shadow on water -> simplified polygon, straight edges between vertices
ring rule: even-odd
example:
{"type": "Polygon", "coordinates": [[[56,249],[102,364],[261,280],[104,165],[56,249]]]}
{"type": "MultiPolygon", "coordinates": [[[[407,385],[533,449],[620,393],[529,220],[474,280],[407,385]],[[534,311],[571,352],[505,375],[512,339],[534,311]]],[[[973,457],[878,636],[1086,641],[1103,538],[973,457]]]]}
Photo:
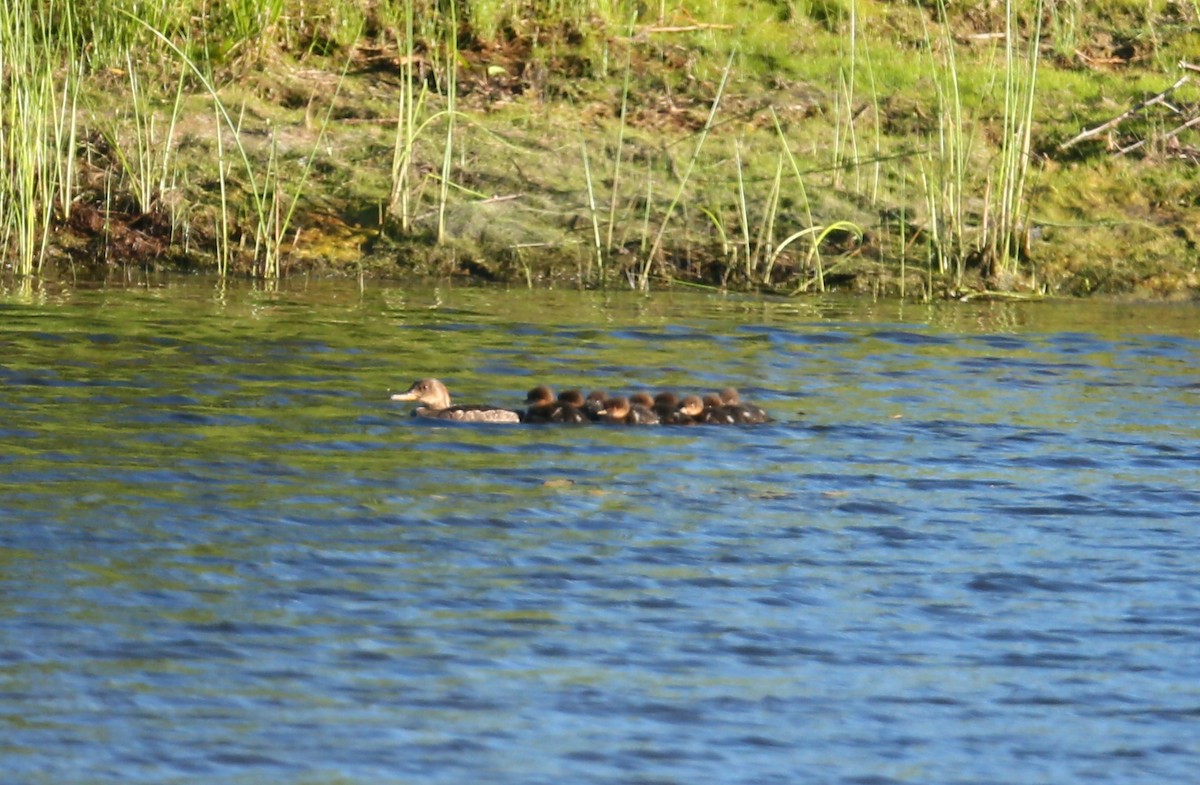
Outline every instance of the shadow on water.
{"type": "Polygon", "coordinates": [[[368,291],[322,283],[270,293],[182,281],[160,289],[80,291],[0,305],[0,489],[0,749],[13,782],[631,782],[1077,782],[1186,781],[1200,762],[1191,732],[1199,712],[1200,569],[1192,522],[1200,518],[1200,428],[1196,420],[1200,315],[1194,307],[1088,303],[919,306],[835,299],[772,302],[745,297],[397,288],[368,291]],[[386,395],[425,375],[444,378],[459,401],[517,406],[534,382],[618,391],[738,387],[778,420],[762,427],[652,428],[454,425],[413,420],[386,395]]]}

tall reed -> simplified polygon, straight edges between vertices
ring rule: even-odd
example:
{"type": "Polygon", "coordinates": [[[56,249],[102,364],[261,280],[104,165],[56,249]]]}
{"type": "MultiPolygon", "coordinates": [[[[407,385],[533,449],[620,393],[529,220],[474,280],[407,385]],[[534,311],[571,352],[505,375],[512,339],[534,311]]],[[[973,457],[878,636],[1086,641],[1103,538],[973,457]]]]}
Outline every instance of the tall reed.
{"type": "Polygon", "coordinates": [[[420,88],[418,92],[415,16],[413,0],[407,0],[404,4],[404,25],[403,34],[396,34],[398,47],[401,54],[399,102],[391,170],[391,194],[388,209],[389,215],[398,222],[402,232],[410,232],[413,215],[413,195],[412,182],[415,160],[415,148],[419,135],[418,118],[422,110],[427,93],[424,80],[420,79],[420,88]]]}
{"type": "MultiPolygon", "coordinates": [[[[810,229],[814,228],[820,233],[820,229],[816,224],[802,173],[785,135],[782,126],[776,113],[772,107],[771,114],[773,123],[784,154],[795,177],[801,203],[804,209],[806,220],[810,229]]],[[[819,292],[825,292],[824,270],[819,241],[814,241],[807,261],[815,267],[814,281],[819,292]]]]}
{"type": "Polygon", "coordinates": [[[1028,229],[1029,202],[1026,196],[1026,188],[1030,158],[1034,103],[1038,70],[1042,13],[1042,0],[1035,1],[1033,31],[1023,55],[1018,49],[1019,26],[1012,0],[1006,0],[1005,61],[1003,132],[999,162],[995,176],[995,187],[988,190],[991,196],[985,209],[984,237],[981,243],[989,272],[1012,275],[1016,273],[1023,242],[1022,238],[1028,229]]]}
{"type": "MultiPolygon", "coordinates": [[[[138,17],[128,14],[132,20],[146,29],[176,55],[184,67],[198,79],[210,96],[216,113],[230,134],[243,166],[248,181],[254,218],[254,268],[263,278],[278,278],[283,245],[327,130],[351,60],[348,55],[310,153],[305,158],[305,165],[289,196],[279,157],[277,129],[272,130],[270,150],[264,168],[260,170],[252,160],[242,138],[241,119],[235,124],[211,77],[202,71],[196,61],[187,55],[179,45],[138,17]]],[[[221,212],[223,229],[228,230],[225,174],[222,168],[221,181],[221,212]]],[[[228,235],[218,242],[228,249],[228,235]]],[[[218,147],[218,165],[223,149],[218,147]]]]}
{"type": "Polygon", "coordinates": [[[927,201],[930,208],[930,235],[934,240],[933,254],[941,274],[945,274],[953,268],[956,286],[961,284],[968,250],[965,238],[967,181],[972,139],[967,129],[957,59],[957,51],[945,0],[937,0],[935,8],[940,31],[935,37],[922,15],[921,19],[926,47],[930,54],[929,67],[936,98],[937,136],[934,148],[928,158],[929,170],[924,181],[928,184],[927,201]]]}
{"type": "Polygon", "coordinates": [[[645,291],[649,288],[650,269],[661,248],[666,230],[675,210],[679,205],[706,140],[714,125],[716,115],[732,71],[736,50],[730,54],[722,74],[721,80],[705,123],[698,138],[697,143],[686,169],[680,180],[679,186],[663,217],[653,241],[644,256],[642,268],[637,279],[638,287],[645,291]]]}
{"type": "Polygon", "coordinates": [[[444,243],[446,235],[446,212],[449,196],[454,145],[457,91],[458,61],[458,37],[459,33],[455,3],[450,3],[449,24],[446,31],[445,95],[446,105],[446,131],[443,152],[439,193],[437,229],[436,237],[438,244],[444,243]]]}
{"type": "Polygon", "coordinates": [[[12,256],[16,272],[25,278],[40,271],[47,252],[50,230],[56,206],[61,217],[68,216],[73,198],[73,177],[79,71],[75,48],[71,5],[33,0],[11,0],[0,7],[0,195],[0,256],[12,256]],[[56,24],[69,33],[64,37],[53,36],[51,31],[56,24]]]}
{"type": "Polygon", "coordinates": [[[166,130],[162,131],[152,100],[143,87],[137,63],[133,59],[132,52],[126,52],[125,68],[129,82],[133,141],[128,144],[119,131],[122,118],[117,118],[103,131],[125,176],[138,211],[143,214],[151,213],[159,206],[167,190],[173,170],[175,132],[181,111],[186,72],[181,69],[166,130]]]}
{"type": "MultiPolygon", "coordinates": [[[[621,103],[618,121],[618,126],[613,165],[606,240],[604,246],[604,255],[611,255],[615,249],[614,242],[614,234],[617,221],[616,216],[620,189],[625,137],[627,131],[629,99],[632,76],[633,36],[638,17],[637,10],[633,9],[628,20],[625,64],[621,92],[621,103]]],[[[601,266],[599,279],[604,280],[604,271],[601,266]]]]}
{"type": "Polygon", "coordinates": [[[978,261],[985,275],[1017,273],[1030,208],[1027,189],[1042,25],[1043,1],[1035,0],[1032,9],[1033,26],[1028,44],[1023,48],[1018,44],[1021,32],[1015,0],[1005,1],[1001,150],[994,168],[982,185],[982,212],[973,227],[967,209],[972,141],[960,86],[956,43],[950,32],[950,21],[945,0],[938,0],[936,8],[941,33],[935,38],[926,26],[925,32],[937,102],[938,134],[936,143],[921,162],[922,180],[925,184],[932,252],[940,273],[954,272],[954,286],[961,286],[967,261],[978,261]],[[940,57],[932,53],[940,48],[940,57]]]}

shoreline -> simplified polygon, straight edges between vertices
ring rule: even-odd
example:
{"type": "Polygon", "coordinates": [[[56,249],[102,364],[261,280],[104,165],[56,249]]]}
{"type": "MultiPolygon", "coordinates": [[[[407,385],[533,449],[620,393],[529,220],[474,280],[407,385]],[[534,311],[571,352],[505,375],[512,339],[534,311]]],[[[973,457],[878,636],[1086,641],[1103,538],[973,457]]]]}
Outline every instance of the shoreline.
{"type": "MultiPolygon", "coordinates": [[[[1175,127],[1155,110],[1200,93],[1186,59],[1165,65],[1187,42],[1165,36],[1103,61],[1057,52],[1054,36],[1028,17],[937,16],[933,11],[866,1],[861,19],[773,18],[757,4],[739,22],[723,17],[621,28],[610,22],[577,37],[551,24],[553,52],[538,49],[528,37],[396,38],[388,25],[323,54],[299,53],[273,40],[210,73],[163,45],[133,65],[141,80],[112,68],[81,74],[71,136],[57,163],[75,190],[38,207],[51,215],[37,273],[100,278],[125,267],[263,278],[324,274],[368,279],[449,278],[510,286],[595,288],[691,286],[779,295],[834,291],[922,300],[1106,296],[1200,300],[1194,179],[1200,156],[1195,130],[1175,127]],[[1015,60],[977,29],[998,27],[1031,48],[1015,60]],[[1027,85],[998,85],[997,76],[1030,66],[1027,85]],[[1026,124],[1007,107],[1025,99],[1026,124]]],[[[1078,18],[1081,29],[1106,30],[1127,18],[1078,18]]]]}

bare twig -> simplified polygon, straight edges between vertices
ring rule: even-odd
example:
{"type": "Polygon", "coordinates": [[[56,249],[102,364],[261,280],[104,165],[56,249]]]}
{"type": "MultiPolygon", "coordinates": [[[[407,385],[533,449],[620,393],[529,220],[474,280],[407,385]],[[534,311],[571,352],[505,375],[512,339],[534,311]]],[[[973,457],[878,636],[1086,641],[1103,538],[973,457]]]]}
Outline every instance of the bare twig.
{"type": "Polygon", "coordinates": [[[703,24],[697,23],[697,24],[673,26],[649,26],[641,28],[633,38],[643,38],[651,34],[664,33],[677,33],[694,32],[704,30],[733,30],[735,25],[727,24],[707,23],[703,24]]]}
{"type": "MultiPolygon", "coordinates": [[[[1200,124],[1200,114],[1179,126],[1157,138],[1164,140],[1172,139],[1183,131],[1187,129],[1200,124]]],[[[1116,151],[1118,155],[1124,155],[1140,148],[1146,145],[1149,139],[1143,139],[1116,151]]]]}
{"type": "Polygon", "coordinates": [[[1156,104],[1165,103],[1168,95],[1192,79],[1188,74],[1184,74],[1176,83],[1159,94],[1145,101],[1139,103],[1124,112],[1120,115],[1092,129],[1085,130],[1073,138],[1059,145],[1059,151],[1064,151],[1082,141],[1093,138],[1114,127],[1130,117],[1156,104]]]}

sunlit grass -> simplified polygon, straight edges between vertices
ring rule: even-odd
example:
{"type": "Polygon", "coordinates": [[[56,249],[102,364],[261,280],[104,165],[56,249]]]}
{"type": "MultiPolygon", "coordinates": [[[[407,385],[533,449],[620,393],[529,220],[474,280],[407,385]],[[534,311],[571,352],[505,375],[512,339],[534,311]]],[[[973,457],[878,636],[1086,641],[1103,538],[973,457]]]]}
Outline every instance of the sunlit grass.
{"type": "Polygon", "coordinates": [[[69,10],[60,18],[53,17],[53,10],[34,0],[13,0],[0,9],[0,94],[0,258],[8,256],[15,260],[14,269],[23,278],[39,272],[46,255],[51,224],[56,208],[63,220],[69,215],[74,193],[74,160],[77,131],[77,96],[79,75],[72,34],[62,39],[50,35],[51,23],[61,24],[69,34],[74,28],[69,10]]]}
{"type": "MultiPolygon", "coordinates": [[[[1111,0],[1089,4],[1012,0],[980,10],[940,1],[809,0],[793,4],[696,0],[668,3],[478,0],[446,6],[433,0],[309,3],[298,0],[191,0],[147,5],[129,0],[14,2],[0,9],[3,140],[0,150],[0,241],[22,270],[36,270],[51,233],[84,201],[108,217],[113,204],[149,214],[169,206],[171,227],[207,246],[214,268],[281,276],[317,178],[342,166],[329,158],[327,138],[349,131],[323,102],[313,129],[297,127],[295,104],[280,109],[269,74],[332,73],[352,62],[365,90],[389,95],[391,118],[353,117],[355,123],[379,122],[384,143],[380,192],[368,205],[387,236],[455,245],[474,203],[505,195],[480,186],[511,157],[526,185],[546,184],[546,194],[521,194],[521,180],[507,186],[515,200],[539,202],[525,216],[575,210],[564,238],[509,246],[579,249],[581,277],[590,284],[630,277],[640,288],[696,255],[725,265],[709,278],[786,290],[825,288],[827,267],[821,237],[870,235],[883,261],[923,262],[958,285],[971,270],[1017,273],[1029,262],[1021,235],[1035,219],[1030,165],[1037,153],[1133,96],[1163,89],[1153,69],[1108,73],[1078,65],[1092,39],[1130,41],[1140,64],[1187,57],[1200,4],[1155,0],[1111,0]],[[489,68],[520,89],[494,99],[519,103],[507,116],[478,91],[489,68]],[[79,128],[79,95],[98,101],[92,128],[79,128]],[[112,169],[81,179],[80,151],[112,169]],[[500,140],[516,116],[529,130],[527,141],[500,140]],[[194,114],[202,100],[213,109],[200,132],[194,114]],[[180,138],[190,134],[191,159],[180,161],[180,138]],[[767,103],[746,103],[745,93],[769,97],[767,103]],[[106,139],[102,156],[86,139],[106,139]],[[539,164],[534,152],[561,160],[539,164]],[[552,115],[545,106],[576,108],[552,115]]],[[[364,213],[351,187],[344,212],[364,213]]]]}

